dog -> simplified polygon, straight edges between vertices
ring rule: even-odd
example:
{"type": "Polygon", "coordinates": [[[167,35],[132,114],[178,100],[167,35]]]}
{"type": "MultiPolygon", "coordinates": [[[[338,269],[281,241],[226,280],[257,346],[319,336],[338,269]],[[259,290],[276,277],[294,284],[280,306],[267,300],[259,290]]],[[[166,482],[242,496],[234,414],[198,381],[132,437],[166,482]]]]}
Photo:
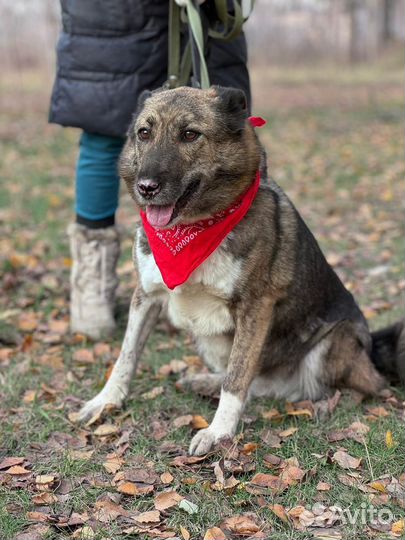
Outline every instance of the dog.
{"type": "Polygon", "coordinates": [[[203,455],[222,439],[234,436],[245,404],[250,397],[268,396],[295,401],[306,399],[317,400],[334,387],[348,387],[370,396],[378,395],[387,383],[380,371],[405,375],[404,322],[375,334],[370,333],[364,316],[350,293],[327,262],[315,239],[284,192],[267,174],[265,153],[249,120],[245,96],[241,90],[217,87],[206,90],[183,87],[142,94],[118,167],[130,194],[142,211],[143,224],[138,227],[134,247],[134,258],[139,283],[131,302],[127,328],[120,355],[103,390],[80,410],[79,420],[86,421],[109,404],[120,408],[128,394],[130,383],[145,342],[164,306],[173,325],[192,332],[199,354],[213,373],[193,375],[181,382],[195,390],[207,386],[220,390],[219,404],[211,424],[193,437],[189,449],[191,455],[203,455]],[[224,236],[216,240],[218,245],[197,265],[189,265],[191,255],[180,258],[176,251],[201,234],[199,225],[229,219],[245,204],[247,193],[252,198],[244,215],[224,236]],[[178,244],[167,245],[166,238],[180,230],[184,237],[178,244]],[[165,266],[160,259],[159,241],[167,249],[163,254],[169,262],[165,266]],[[185,263],[187,272],[175,281],[185,263]],[[251,195],[256,181],[257,192],[251,195]]]}

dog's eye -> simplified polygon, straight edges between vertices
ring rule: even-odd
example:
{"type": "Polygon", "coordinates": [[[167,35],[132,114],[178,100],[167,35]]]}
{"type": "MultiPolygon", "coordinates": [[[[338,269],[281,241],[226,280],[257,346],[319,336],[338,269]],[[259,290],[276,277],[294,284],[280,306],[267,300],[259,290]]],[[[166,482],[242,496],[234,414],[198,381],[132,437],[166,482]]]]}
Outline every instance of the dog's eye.
{"type": "Polygon", "coordinates": [[[192,130],[187,130],[183,133],[182,139],[186,142],[191,142],[197,139],[200,135],[201,134],[197,132],[192,130]]]}
{"type": "Polygon", "coordinates": [[[142,128],[138,130],[138,137],[140,140],[145,141],[150,139],[150,130],[146,128],[142,128]]]}

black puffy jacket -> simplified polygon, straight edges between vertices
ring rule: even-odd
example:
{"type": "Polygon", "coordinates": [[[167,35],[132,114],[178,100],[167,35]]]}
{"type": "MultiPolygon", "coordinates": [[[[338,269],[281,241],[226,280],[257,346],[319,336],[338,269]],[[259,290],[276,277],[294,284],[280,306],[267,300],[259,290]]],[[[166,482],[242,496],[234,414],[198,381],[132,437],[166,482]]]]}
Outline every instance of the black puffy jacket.
{"type": "MultiPolygon", "coordinates": [[[[49,121],[65,126],[78,127],[88,132],[112,136],[124,136],[136,106],[138,95],[145,89],[152,90],[162,85],[167,78],[168,0],[61,0],[62,14],[62,30],[57,47],[57,72],[51,99],[49,121]]],[[[207,61],[211,83],[242,88],[250,99],[249,78],[246,66],[247,56],[245,39],[243,35],[229,43],[209,40],[207,61]]]]}

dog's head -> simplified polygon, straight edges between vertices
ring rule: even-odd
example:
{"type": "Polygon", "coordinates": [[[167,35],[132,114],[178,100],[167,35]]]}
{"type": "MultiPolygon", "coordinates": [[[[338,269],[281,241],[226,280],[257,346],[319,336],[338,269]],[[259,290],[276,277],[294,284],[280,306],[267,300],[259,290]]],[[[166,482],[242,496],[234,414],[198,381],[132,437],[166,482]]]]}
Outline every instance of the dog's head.
{"type": "Polygon", "coordinates": [[[243,92],[235,89],[216,87],[205,90],[183,87],[177,89],[143,93],[120,160],[120,175],[125,181],[131,195],[140,207],[145,210],[150,224],[160,228],[170,227],[178,223],[186,223],[209,216],[229,206],[252,182],[260,160],[260,145],[248,120],[246,100],[243,92]]]}

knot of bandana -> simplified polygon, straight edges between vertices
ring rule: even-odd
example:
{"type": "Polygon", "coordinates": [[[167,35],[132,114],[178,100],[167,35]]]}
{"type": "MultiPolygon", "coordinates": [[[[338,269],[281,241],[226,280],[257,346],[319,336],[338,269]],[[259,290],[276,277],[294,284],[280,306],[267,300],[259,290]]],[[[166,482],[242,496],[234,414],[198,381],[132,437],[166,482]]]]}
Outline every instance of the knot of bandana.
{"type": "MultiPolygon", "coordinates": [[[[260,183],[260,174],[258,170],[253,183],[231,206],[207,219],[202,220],[189,224],[179,224],[167,229],[155,228],[149,223],[145,212],[140,212],[143,225],[153,256],[160,271],[164,282],[169,289],[173,289],[187,281],[192,272],[209,257],[247,213],[257,193],[260,183]]],[[[259,117],[250,117],[249,121],[253,127],[261,127],[267,122],[259,117]]]]}

